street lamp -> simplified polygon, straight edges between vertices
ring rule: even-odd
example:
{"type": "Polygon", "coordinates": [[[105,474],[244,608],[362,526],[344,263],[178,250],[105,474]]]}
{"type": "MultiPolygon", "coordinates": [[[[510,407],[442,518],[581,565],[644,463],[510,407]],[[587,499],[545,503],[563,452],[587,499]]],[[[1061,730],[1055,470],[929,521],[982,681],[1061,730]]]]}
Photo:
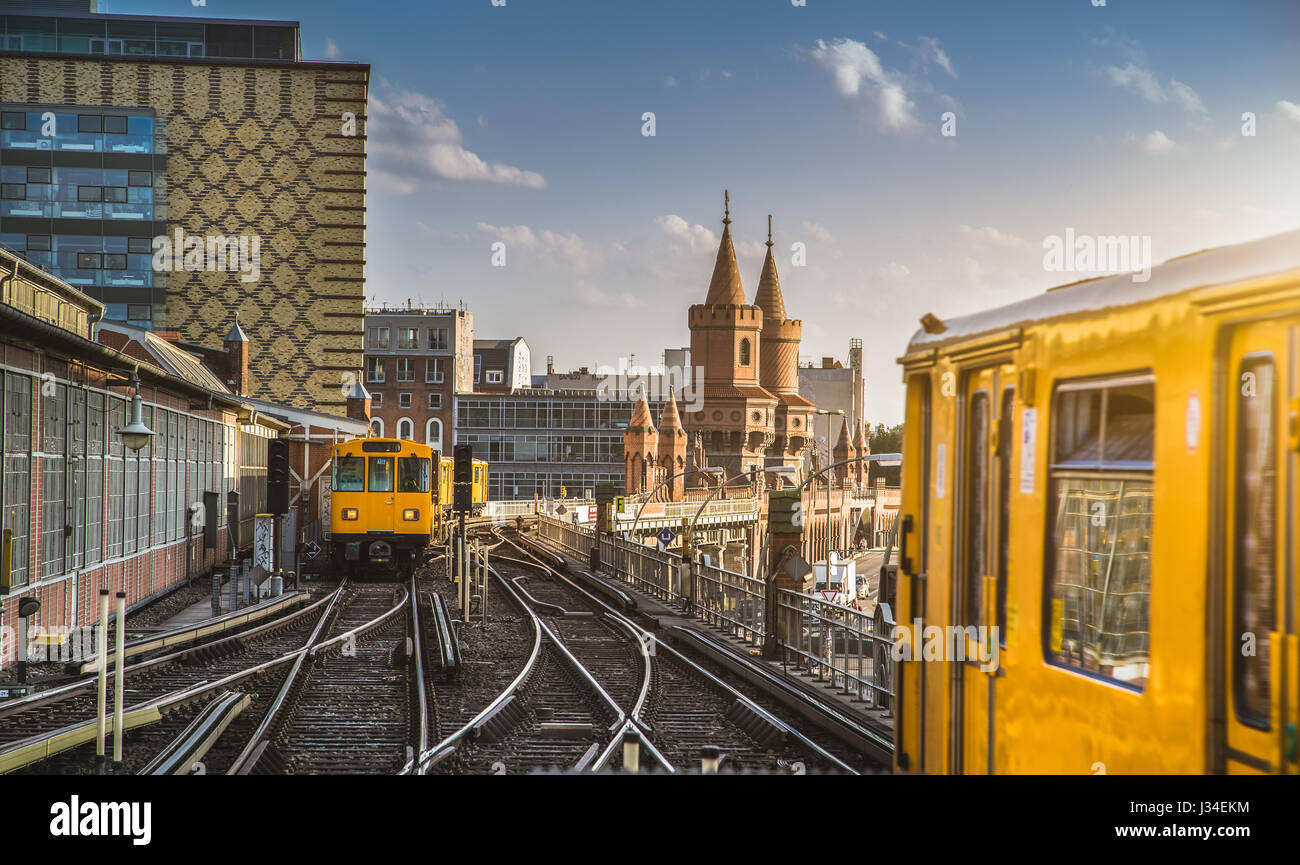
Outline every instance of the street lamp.
{"type": "Polygon", "coordinates": [[[139,380],[137,371],[133,371],[131,376],[130,383],[135,392],[131,400],[131,413],[129,423],[118,432],[126,446],[134,452],[138,452],[146,446],[155,433],[144,424],[142,418],[142,400],[139,394],[139,380]]]}
{"type": "MultiPolygon", "coordinates": [[[[825,536],[825,569],[827,588],[830,584],[830,519],[831,479],[829,474],[826,478],[826,509],[825,536]]],[[[827,468],[831,468],[830,464],[833,458],[833,454],[831,442],[831,415],[845,416],[845,412],[841,410],[829,410],[817,409],[816,414],[827,416],[827,468]]]]}

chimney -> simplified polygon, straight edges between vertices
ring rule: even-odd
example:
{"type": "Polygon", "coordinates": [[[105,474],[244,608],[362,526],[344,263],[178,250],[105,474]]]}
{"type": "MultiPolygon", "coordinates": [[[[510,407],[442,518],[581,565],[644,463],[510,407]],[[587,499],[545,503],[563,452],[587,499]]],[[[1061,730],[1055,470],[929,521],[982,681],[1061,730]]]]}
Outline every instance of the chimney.
{"type": "Polygon", "coordinates": [[[346,414],[348,418],[362,421],[369,424],[371,417],[371,396],[362,383],[361,371],[358,369],[353,385],[348,392],[346,400],[346,414]]]}
{"type": "Polygon", "coordinates": [[[554,374],[554,370],[553,355],[548,355],[546,359],[546,369],[548,375],[554,374]]]}
{"type": "Polygon", "coordinates": [[[249,366],[249,340],[239,323],[236,313],[235,321],[222,343],[227,355],[227,384],[236,395],[249,396],[250,381],[249,366]]]}

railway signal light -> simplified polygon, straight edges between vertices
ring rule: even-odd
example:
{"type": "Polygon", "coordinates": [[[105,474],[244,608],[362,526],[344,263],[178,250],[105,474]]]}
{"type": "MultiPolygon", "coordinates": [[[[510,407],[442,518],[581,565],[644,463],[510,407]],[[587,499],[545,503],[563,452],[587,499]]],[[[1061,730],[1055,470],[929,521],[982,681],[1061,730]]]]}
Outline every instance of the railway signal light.
{"type": "Polygon", "coordinates": [[[456,444],[454,448],[453,491],[453,507],[455,511],[464,514],[470,513],[472,509],[473,479],[473,446],[465,444],[456,444]]]}
{"type": "Polygon", "coordinates": [[[267,506],[268,511],[273,514],[286,514],[289,509],[289,441],[282,439],[270,439],[268,443],[267,506]]]}

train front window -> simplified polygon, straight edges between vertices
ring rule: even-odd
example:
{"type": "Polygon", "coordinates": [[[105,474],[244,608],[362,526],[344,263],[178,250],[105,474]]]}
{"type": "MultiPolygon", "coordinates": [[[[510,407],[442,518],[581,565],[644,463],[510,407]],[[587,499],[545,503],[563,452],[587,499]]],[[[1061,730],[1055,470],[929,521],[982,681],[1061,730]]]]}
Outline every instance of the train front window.
{"type": "Polygon", "coordinates": [[[411,456],[398,458],[398,487],[401,492],[430,492],[430,460],[425,458],[411,456]]]}
{"type": "Polygon", "coordinates": [[[1154,381],[1146,377],[1059,386],[1053,400],[1054,443],[1049,504],[1052,536],[1048,573],[1045,638],[1048,660],[1140,688],[1146,686],[1149,658],[1149,619],[1153,501],[1154,381]]]}
{"type": "Polygon", "coordinates": [[[333,489],[337,491],[357,492],[364,491],[364,458],[356,456],[337,456],[334,461],[333,489]]]}
{"type": "Polygon", "coordinates": [[[394,457],[369,457],[369,492],[394,492],[394,457]]]}

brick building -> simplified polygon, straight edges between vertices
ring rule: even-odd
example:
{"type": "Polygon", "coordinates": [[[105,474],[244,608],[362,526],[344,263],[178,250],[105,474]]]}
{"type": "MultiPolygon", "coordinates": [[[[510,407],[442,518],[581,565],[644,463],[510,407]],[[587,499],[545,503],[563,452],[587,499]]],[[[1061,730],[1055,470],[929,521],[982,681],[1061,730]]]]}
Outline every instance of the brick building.
{"type": "Polygon", "coordinates": [[[373,309],[367,312],[364,384],[371,398],[371,425],[375,433],[423,442],[449,455],[453,441],[456,393],[473,391],[475,348],[473,314],[464,309],[373,309]]]}

